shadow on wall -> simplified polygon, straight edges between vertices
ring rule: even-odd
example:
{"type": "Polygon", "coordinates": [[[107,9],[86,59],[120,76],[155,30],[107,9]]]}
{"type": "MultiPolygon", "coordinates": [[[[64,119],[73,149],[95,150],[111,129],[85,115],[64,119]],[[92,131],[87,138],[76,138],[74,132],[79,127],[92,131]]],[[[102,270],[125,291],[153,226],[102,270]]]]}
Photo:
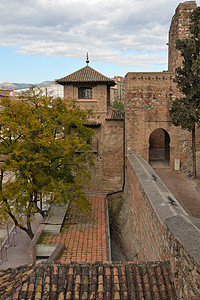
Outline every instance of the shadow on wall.
{"type": "Polygon", "coordinates": [[[149,138],[149,162],[154,161],[162,160],[165,161],[170,162],[170,137],[167,131],[161,128],[157,128],[159,129],[155,129],[151,134],[149,138]]]}

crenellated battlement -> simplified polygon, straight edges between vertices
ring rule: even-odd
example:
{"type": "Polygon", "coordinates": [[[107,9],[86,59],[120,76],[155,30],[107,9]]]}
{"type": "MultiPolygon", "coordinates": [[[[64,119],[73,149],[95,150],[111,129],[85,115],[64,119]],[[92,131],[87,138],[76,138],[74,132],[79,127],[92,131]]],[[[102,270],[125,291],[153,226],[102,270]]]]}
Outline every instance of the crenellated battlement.
{"type": "Polygon", "coordinates": [[[160,82],[167,81],[173,81],[174,75],[174,73],[172,72],[138,72],[129,72],[128,74],[127,72],[126,78],[128,78],[135,81],[139,80],[142,81],[162,81],[160,82]]]}

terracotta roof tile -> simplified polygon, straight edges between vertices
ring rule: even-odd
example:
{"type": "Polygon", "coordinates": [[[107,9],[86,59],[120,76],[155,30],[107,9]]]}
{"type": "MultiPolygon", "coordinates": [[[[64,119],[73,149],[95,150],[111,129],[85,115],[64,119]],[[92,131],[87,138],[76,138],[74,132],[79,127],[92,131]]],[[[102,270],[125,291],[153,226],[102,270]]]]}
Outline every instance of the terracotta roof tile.
{"type": "Polygon", "coordinates": [[[45,233],[43,237],[43,244],[56,244],[65,243],[65,248],[64,250],[57,260],[63,263],[68,263],[72,261],[83,262],[87,262],[106,261],[108,258],[107,252],[106,227],[105,205],[105,201],[104,197],[95,197],[87,195],[88,199],[92,205],[92,210],[90,214],[79,213],[81,212],[75,209],[75,207],[71,208],[70,212],[68,216],[63,225],[61,232],[57,234],[53,234],[45,233]]]}
{"type": "Polygon", "coordinates": [[[170,279],[169,264],[165,262],[159,263],[150,263],[144,264],[128,263],[109,263],[82,264],[76,263],[72,264],[54,264],[50,265],[46,264],[37,265],[33,267],[28,266],[15,269],[11,269],[0,271],[0,299],[4,299],[8,300],[15,299],[56,299],[60,300],[65,299],[134,299],[176,299],[174,287],[170,279]]]}
{"type": "Polygon", "coordinates": [[[67,84],[78,83],[91,83],[93,82],[98,83],[102,83],[114,86],[115,84],[115,82],[111,79],[103,75],[95,70],[89,66],[85,66],[85,67],[71,74],[60,79],[55,80],[55,82],[56,82],[63,85],[67,84]]]}

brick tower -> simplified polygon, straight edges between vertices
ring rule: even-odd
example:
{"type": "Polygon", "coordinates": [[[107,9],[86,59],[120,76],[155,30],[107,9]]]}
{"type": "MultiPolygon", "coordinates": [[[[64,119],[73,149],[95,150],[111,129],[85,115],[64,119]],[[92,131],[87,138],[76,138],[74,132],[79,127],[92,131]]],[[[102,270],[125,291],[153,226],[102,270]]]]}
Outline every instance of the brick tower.
{"type": "Polygon", "coordinates": [[[171,72],[175,72],[175,70],[181,63],[181,57],[177,49],[176,48],[176,40],[179,39],[187,38],[189,33],[189,17],[192,11],[196,9],[197,5],[195,1],[187,1],[183,3],[180,3],[176,9],[175,14],[172,19],[172,20],[169,32],[169,38],[168,59],[168,71],[171,72]]]}
{"type": "MultiPolygon", "coordinates": [[[[169,114],[169,109],[173,100],[181,95],[173,79],[175,74],[175,70],[181,63],[181,57],[179,52],[175,47],[177,38],[187,38],[189,33],[189,17],[192,11],[196,9],[197,5],[195,1],[188,1],[179,4],[172,19],[169,34],[169,53],[168,72],[130,72],[125,75],[125,86],[126,132],[126,153],[128,154],[134,151],[143,157],[147,161],[154,160],[160,158],[168,162],[173,169],[176,160],[182,164],[191,159],[191,133],[187,131],[183,131],[180,127],[175,127],[172,123],[169,114]]],[[[199,149],[199,133],[197,130],[196,142],[197,149],[199,149]]]]}

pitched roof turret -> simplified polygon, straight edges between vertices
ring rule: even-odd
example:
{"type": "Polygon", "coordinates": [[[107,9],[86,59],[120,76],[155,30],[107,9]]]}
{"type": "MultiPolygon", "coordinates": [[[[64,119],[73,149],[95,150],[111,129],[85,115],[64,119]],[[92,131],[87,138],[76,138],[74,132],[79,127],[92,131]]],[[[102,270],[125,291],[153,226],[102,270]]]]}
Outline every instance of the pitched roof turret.
{"type": "Polygon", "coordinates": [[[115,84],[115,82],[111,79],[103,75],[89,66],[85,66],[85,67],[71,74],[60,79],[55,80],[55,82],[56,82],[63,85],[75,83],[91,83],[106,84],[112,86],[116,85],[115,84]]]}

